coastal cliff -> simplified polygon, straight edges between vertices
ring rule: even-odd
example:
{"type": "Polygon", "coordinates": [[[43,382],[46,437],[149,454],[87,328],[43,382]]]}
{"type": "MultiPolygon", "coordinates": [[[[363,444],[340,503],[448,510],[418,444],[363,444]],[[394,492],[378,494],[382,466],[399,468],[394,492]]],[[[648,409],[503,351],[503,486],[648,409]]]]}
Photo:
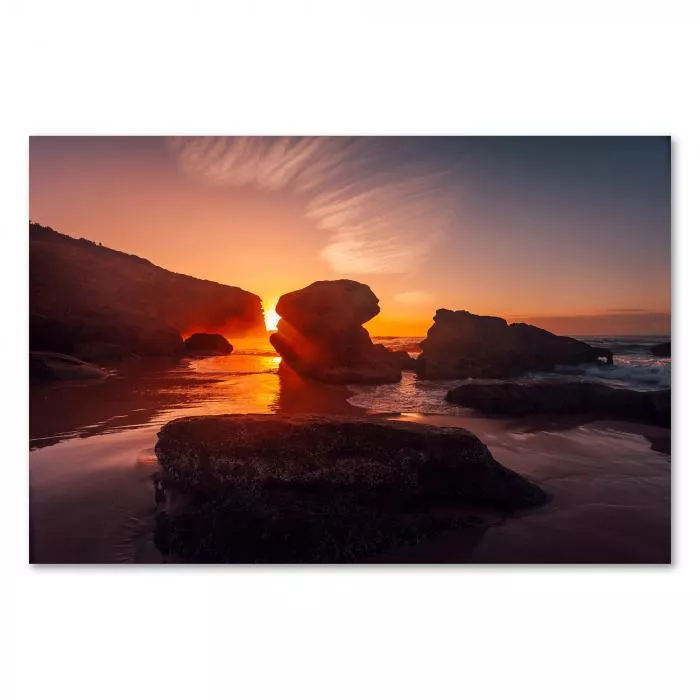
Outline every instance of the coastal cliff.
{"type": "Polygon", "coordinates": [[[233,337],[264,334],[265,330],[260,297],[245,290],[168,271],[142,258],[105,247],[84,239],[76,239],[35,223],[30,223],[29,236],[30,270],[30,349],[72,354],[86,360],[132,354],[147,355],[168,355],[183,352],[181,335],[194,331],[218,332],[233,337]]]}

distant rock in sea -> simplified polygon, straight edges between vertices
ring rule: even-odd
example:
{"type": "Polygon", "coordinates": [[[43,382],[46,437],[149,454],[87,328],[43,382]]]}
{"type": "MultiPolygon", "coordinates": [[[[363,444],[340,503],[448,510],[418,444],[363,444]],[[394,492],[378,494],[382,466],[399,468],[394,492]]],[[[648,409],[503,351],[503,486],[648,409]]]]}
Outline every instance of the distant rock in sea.
{"type": "Polygon", "coordinates": [[[363,560],[395,546],[413,544],[433,534],[475,523],[472,507],[489,508],[504,512],[543,505],[549,498],[540,487],[499,464],[475,434],[465,430],[369,418],[245,414],[186,418],[171,421],[161,429],[155,451],[164,470],[166,486],[190,498],[188,504],[159,520],[155,542],[164,553],[186,560],[209,562],[343,563],[363,560]]]}
{"type": "Polygon", "coordinates": [[[141,258],[98,245],[88,240],[73,238],[32,222],[29,229],[30,249],[30,349],[64,353],[86,359],[119,359],[133,355],[146,356],[182,355],[185,351],[181,335],[191,331],[225,332],[231,336],[265,334],[261,298],[244,290],[167,271],[141,258]]]}
{"type": "Polygon", "coordinates": [[[420,343],[422,350],[417,363],[417,373],[423,378],[434,379],[487,378],[510,378],[529,371],[551,371],[558,365],[566,365],[595,362],[612,363],[612,352],[607,349],[594,347],[576,339],[556,335],[538,327],[522,323],[509,324],[502,318],[472,314],[466,311],[454,311],[439,308],[434,317],[434,324],[428,331],[426,339],[420,343]]]}
{"type": "Polygon", "coordinates": [[[665,358],[671,357],[671,341],[655,345],[650,348],[651,353],[655,356],[665,358]]]}
{"type": "Polygon", "coordinates": [[[30,352],[29,363],[30,379],[69,380],[86,380],[103,379],[108,373],[96,366],[74,357],[52,352],[36,352],[30,352]]]}
{"type": "Polygon", "coordinates": [[[446,395],[446,401],[493,415],[522,416],[541,414],[556,416],[580,415],[593,419],[611,419],[637,421],[667,427],[671,425],[671,390],[639,391],[630,389],[614,388],[594,382],[560,382],[504,383],[470,383],[451,390],[446,395]]]}
{"type": "Polygon", "coordinates": [[[316,281],[305,288],[282,295],[275,309],[281,318],[277,332],[270,337],[270,341],[288,366],[301,376],[323,382],[337,384],[362,383],[387,383],[400,381],[402,369],[411,366],[411,358],[405,353],[394,352],[379,344],[373,344],[368,332],[362,325],[379,313],[378,299],[367,285],[350,280],[316,281]]]}
{"type": "Polygon", "coordinates": [[[201,355],[229,355],[233,350],[233,346],[227,341],[225,337],[219,334],[197,333],[191,336],[184,341],[185,346],[188,354],[201,355]]]}

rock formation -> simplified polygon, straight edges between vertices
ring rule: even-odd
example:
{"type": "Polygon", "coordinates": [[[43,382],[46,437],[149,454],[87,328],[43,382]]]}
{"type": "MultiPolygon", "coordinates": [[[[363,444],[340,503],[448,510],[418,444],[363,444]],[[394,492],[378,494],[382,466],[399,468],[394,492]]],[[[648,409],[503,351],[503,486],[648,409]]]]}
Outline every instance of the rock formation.
{"type": "Polygon", "coordinates": [[[400,380],[402,368],[409,366],[411,358],[405,353],[396,353],[379,344],[373,344],[368,332],[362,325],[379,313],[378,299],[367,285],[349,280],[317,281],[302,289],[286,294],[280,298],[275,310],[281,317],[277,332],[270,337],[270,341],[288,366],[301,376],[324,382],[337,384],[360,383],[388,383],[400,380]]]}
{"type": "Polygon", "coordinates": [[[658,344],[651,347],[650,350],[653,355],[657,357],[670,358],[671,356],[671,341],[659,344],[658,344]]]}
{"type": "Polygon", "coordinates": [[[417,361],[417,373],[423,378],[434,379],[487,378],[508,378],[530,371],[552,371],[555,366],[603,361],[612,364],[612,353],[609,349],[597,348],[575,339],[556,335],[538,327],[522,323],[509,324],[502,318],[476,315],[465,311],[454,311],[439,309],[434,317],[434,323],[421,343],[422,352],[417,361]]]}
{"type": "Polygon", "coordinates": [[[94,365],[88,363],[74,357],[52,352],[36,352],[30,352],[29,363],[30,379],[68,380],[103,379],[107,376],[107,372],[94,365]]]}
{"type": "Polygon", "coordinates": [[[233,347],[221,334],[196,333],[189,337],[184,342],[187,353],[193,355],[228,355],[233,351],[233,347]]]}
{"type": "Polygon", "coordinates": [[[447,392],[446,401],[494,415],[523,416],[538,414],[548,414],[553,416],[578,415],[593,419],[613,419],[637,421],[667,427],[671,425],[671,390],[653,391],[639,391],[628,389],[614,388],[594,382],[536,382],[524,384],[511,382],[486,384],[473,383],[461,386],[447,392]]]}
{"type": "Polygon", "coordinates": [[[30,229],[30,349],[66,353],[85,359],[115,359],[131,355],[175,355],[184,353],[181,334],[193,331],[224,332],[231,336],[265,333],[260,297],[243,290],[167,271],[141,258],[61,234],[49,228],[32,223],[30,229]]]}
{"type": "Polygon", "coordinates": [[[188,506],[161,519],[155,540],[161,549],[188,560],[222,562],[348,562],[366,559],[392,546],[411,544],[441,531],[474,523],[473,506],[505,511],[542,505],[549,499],[541,488],[499,464],[479,438],[466,430],[365,418],[246,414],[184,418],[170,422],[161,429],[155,449],[168,487],[190,498],[188,506]]]}
{"type": "Polygon", "coordinates": [[[30,333],[30,348],[48,348],[53,351],[70,354],[88,361],[105,361],[122,360],[135,356],[180,356],[186,351],[179,332],[167,323],[143,313],[124,309],[120,311],[79,309],[62,315],[58,311],[53,315],[30,313],[29,329],[30,333]]]}

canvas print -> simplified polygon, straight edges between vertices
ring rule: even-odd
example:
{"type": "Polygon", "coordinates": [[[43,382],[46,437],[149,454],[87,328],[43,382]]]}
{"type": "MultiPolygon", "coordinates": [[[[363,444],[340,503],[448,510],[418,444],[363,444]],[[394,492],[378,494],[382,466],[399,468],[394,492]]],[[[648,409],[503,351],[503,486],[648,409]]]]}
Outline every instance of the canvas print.
{"type": "Polygon", "coordinates": [[[34,136],[29,139],[30,561],[36,564],[662,564],[671,562],[671,140],[667,137],[440,137],[34,136]]]}

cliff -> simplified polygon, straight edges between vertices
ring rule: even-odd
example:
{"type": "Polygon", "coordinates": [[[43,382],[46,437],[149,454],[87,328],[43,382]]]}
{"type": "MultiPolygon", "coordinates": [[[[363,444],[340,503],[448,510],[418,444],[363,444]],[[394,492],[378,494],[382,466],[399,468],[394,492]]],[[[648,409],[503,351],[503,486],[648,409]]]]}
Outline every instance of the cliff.
{"type": "Polygon", "coordinates": [[[85,239],[76,239],[35,223],[30,223],[29,240],[30,270],[30,348],[77,354],[76,349],[83,349],[83,359],[111,353],[170,354],[180,351],[176,336],[196,331],[218,332],[233,337],[266,333],[260,297],[244,290],[168,271],[142,258],[98,245],[85,239]]]}

